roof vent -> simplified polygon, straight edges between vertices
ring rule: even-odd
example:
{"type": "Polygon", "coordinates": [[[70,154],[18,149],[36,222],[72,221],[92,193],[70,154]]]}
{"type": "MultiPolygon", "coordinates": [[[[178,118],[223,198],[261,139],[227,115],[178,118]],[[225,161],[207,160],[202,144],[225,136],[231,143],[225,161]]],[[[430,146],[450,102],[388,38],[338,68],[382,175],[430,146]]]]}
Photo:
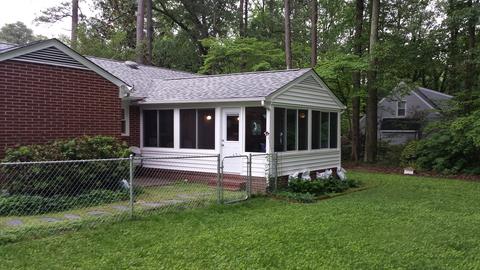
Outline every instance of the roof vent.
{"type": "Polygon", "coordinates": [[[133,69],[138,69],[139,66],[138,63],[137,63],[133,61],[125,61],[124,64],[133,69]]]}

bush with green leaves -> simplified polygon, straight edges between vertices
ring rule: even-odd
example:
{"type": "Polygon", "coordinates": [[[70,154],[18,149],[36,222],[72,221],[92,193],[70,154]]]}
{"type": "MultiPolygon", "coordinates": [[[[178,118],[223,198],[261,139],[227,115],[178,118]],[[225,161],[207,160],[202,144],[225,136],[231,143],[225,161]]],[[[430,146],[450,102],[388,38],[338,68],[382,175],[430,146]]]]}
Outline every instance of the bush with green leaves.
{"type": "Polygon", "coordinates": [[[296,193],[308,193],[317,196],[323,195],[327,193],[339,193],[345,191],[350,188],[360,187],[360,183],[354,179],[342,180],[336,177],[331,177],[327,179],[304,180],[299,178],[297,179],[290,179],[287,190],[296,193]]]}
{"type": "Polygon", "coordinates": [[[409,164],[416,168],[423,170],[430,170],[446,174],[469,173],[476,174],[480,174],[480,111],[475,111],[474,113],[451,120],[440,121],[429,126],[424,132],[428,135],[423,139],[409,144],[402,153],[402,164],[409,164]]]}
{"type": "Polygon", "coordinates": [[[312,203],[316,201],[315,195],[314,195],[310,193],[303,193],[284,191],[279,191],[281,192],[276,192],[274,195],[278,197],[297,202],[306,203],[312,203]]]}
{"type": "MultiPolygon", "coordinates": [[[[120,181],[128,178],[129,166],[128,160],[105,160],[99,161],[60,163],[41,163],[35,164],[27,163],[1,166],[3,187],[9,195],[27,195],[47,197],[53,197],[58,195],[67,196],[73,196],[87,193],[93,190],[117,190],[121,188],[120,181]]],[[[7,150],[4,162],[20,162],[49,161],[53,160],[64,161],[92,159],[125,158],[130,154],[128,146],[114,138],[102,136],[86,137],[87,136],[68,140],[58,140],[48,144],[41,145],[21,146],[17,148],[7,150]]]]}

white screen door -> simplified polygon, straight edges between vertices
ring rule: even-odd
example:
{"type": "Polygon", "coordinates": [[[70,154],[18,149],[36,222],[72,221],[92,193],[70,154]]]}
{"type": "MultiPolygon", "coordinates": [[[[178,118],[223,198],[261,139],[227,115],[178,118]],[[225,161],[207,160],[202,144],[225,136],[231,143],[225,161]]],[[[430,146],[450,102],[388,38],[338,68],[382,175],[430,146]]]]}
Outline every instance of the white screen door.
{"type": "MultiPolygon", "coordinates": [[[[223,157],[241,154],[240,131],[240,108],[229,108],[223,110],[222,119],[222,124],[223,128],[222,133],[222,155],[223,157]]],[[[235,158],[231,159],[224,159],[224,172],[229,173],[241,173],[242,166],[240,158],[235,158]]]]}

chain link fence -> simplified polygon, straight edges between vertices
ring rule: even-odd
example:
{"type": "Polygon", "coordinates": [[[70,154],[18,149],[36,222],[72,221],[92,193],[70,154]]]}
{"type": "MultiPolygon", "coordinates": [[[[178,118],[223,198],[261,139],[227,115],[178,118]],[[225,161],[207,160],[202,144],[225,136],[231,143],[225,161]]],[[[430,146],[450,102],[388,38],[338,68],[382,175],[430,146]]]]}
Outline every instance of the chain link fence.
{"type": "Polygon", "coordinates": [[[268,186],[272,181],[272,155],[264,155],[258,158],[251,155],[224,157],[217,155],[203,156],[180,156],[140,157],[88,160],[28,162],[0,163],[0,242],[21,234],[52,232],[140,216],[153,212],[164,212],[219,203],[230,203],[248,199],[251,194],[268,186]],[[269,160],[265,176],[252,176],[252,168],[264,166],[263,162],[256,162],[262,159],[269,160]],[[240,174],[232,174],[225,170],[232,166],[242,169],[240,174]],[[257,188],[257,183],[264,187],[257,188]]]}

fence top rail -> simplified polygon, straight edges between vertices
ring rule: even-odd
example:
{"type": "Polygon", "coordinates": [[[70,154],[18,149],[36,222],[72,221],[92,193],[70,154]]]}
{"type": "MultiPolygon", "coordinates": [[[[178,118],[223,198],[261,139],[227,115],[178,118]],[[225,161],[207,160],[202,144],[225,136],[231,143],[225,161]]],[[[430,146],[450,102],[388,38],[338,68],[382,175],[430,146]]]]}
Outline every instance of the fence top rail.
{"type": "Polygon", "coordinates": [[[136,156],[135,155],[134,160],[156,160],[175,159],[184,159],[203,158],[217,158],[219,157],[218,153],[217,155],[184,155],[164,156],[154,156],[150,157],[140,156],[136,156]]]}
{"type": "Polygon", "coordinates": [[[128,158],[107,158],[105,159],[94,159],[74,160],[62,160],[42,161],[38,161],[18,162],[0,162],[0,166],[4,166],[23,165],[33,165],[38,164],[36,165],[47,164],[55,164],[76,163],[81,163],[98,162],[119,161],[125,161],[130,159],[128,158]]]}

